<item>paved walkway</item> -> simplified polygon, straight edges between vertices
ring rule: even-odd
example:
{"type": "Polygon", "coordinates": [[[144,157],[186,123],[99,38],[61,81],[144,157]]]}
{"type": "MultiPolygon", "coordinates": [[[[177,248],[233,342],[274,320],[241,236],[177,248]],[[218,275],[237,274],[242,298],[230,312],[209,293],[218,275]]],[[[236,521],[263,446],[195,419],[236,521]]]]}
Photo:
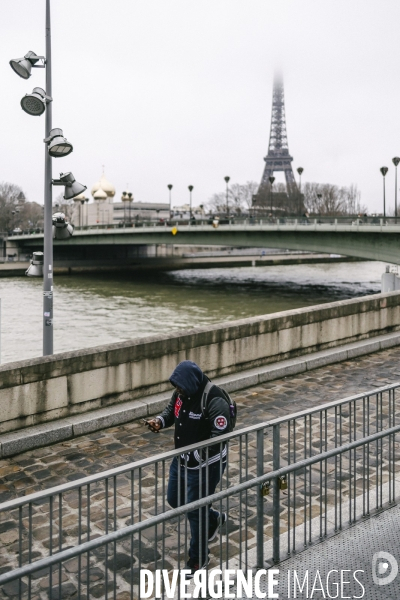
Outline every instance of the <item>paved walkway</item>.
{"type": "MultiPolygon", "coordinates": [[[[42,448],[37,449],[0,461],[0,502],[81,478],[85,476],[157,454],[173,448],[173,429],[163,432],[162,436],[153,435],[137,421],[128,423],[42,448]]],[[[390,349],[332,365],[299,375],[282,378],[232,394],[238,405],[238,416],[237,429],[358,393],[400,381],[400,346],[390,349]]],[[[0,531],[0,544],[2,539],[0,531]]]]}
{"type": "MultiPolygon", "coordinates": [[[[133,422],[34,450],[0,461],[0,502],[25,495],[71,481],[168,450],[173,447],[173,429],[168,430],[157,436],[149,432],[139,422],[133,422]]],[[[257,423],[389,384],[400,380],[400,346],[321,368],[299,375],[279,379],[231,394],[239,404],[238,428],[257,423]]],[[[0,573],[8,570],[13,562],[9,557],[16,556],[17,540],[15,532],[16,522],[0,522],[0,573]]],[[[33,558],[40,557],[42,544],[47,544],[48,530],[40,527],[44,515],[37,514],[35,506],[34,523],[36,527],[34,534],[36,554],[33,558]]],[[[168,557],[166,568],[174,567],[177,559],[175,526],[172,522],[165,538],[168,557]],[[168,536],[174,548],[168,549],[168,536]]],[[[99,578],[98,597],[104,596],[103,565],[100,557],[94,568],[99,578]]],[[[151,513],[155,497],[143,498],[143,510],[151,513]]],[[[118,557],[126,562],[122,565],[125,569],[130,560],[130,549],[125,547],[118,557]]],[[[232,510],[232,529],[231,544],[239,524],[232,510]]],[[[118,494],[125,498],[130,496],[130,488],[118,487],[118,494]]],[[[97,518],[93,504],[92,517],[99,520],[104,518],[104,508],[98,507],[99,514],[97,518]]],[[[76,497],[72,494],[69,502],[71,510],[77,512],[76,497]]],[[[253,503],[248,508],[250,528],[254,526],[250,519],[255,517],[253,503]]],[[[63,528],[75,527],[75,520],[70,523],[65,518],[63,528]]],[[[153,541],[150,536],[143,545],[151,549],[153,541]]],[[[129,584],[129,573],[124,571],[122,578],[129,584]]],[[[44,592],[34,596],[35,600],[47,597],[44,592]]],[[[13,585],[7,597],[15,597],[13,585]]],[[[67,582],[65,586],[75,590],[73,583],[67,582]]],[[[218,548],[212,553],[218,559],[218,548]]],[[[254,540],[248,546],[254,548],[254,540]]],[[[255,460],[250,450],[249,457],[255,460]]],[[[129,515],[129,510],[120,517],[129,515]]],[[[91,505],[97,498],[92,497],[91,505]]],[[[125,595],[117,597],[125,600],[125,595]]]]}
{"type": "MultiPolygon", "coordinates": [[[[324,542],[306,550],[283,562],[279,566],[278,584],[274,590],[279,593],[279,598],[361,598],[368,600],[398,600],[400,596],[400,574],[395,575],[400,561],[400,507],[396,506],[376,516],[364,521],[324,542]],[[299,589],[304,584],[303,592],[299,589]],[[300,587],[295,580],[300,581],[300,587]]],[[[259,586],[265,591],[265,586],[259,586]]]]}

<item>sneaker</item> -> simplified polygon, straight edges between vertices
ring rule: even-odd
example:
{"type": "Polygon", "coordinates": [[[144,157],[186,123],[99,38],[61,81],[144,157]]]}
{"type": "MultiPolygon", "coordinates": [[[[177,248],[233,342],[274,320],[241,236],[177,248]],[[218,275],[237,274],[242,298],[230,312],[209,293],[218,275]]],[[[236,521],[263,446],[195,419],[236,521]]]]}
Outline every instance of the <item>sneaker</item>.
{"type": "Polygon", "coordinates": [[[206,568],[210,561],[210,560],[209,556],[201,567],[198,562],[190,558],[187,562],[187,568],[190,569],[191,573],[187,575],[186,574],[186,579],[190,579],[193,578],[196,571],[206,568]]]}
{"type": "Polygon", "coordinates": [[[222,526],[226,523],[227,519],[227,517],[226,513],[219,513],[215,526],[209,530],[209,535],[208,542],[212,542],[217,536],[222,526]]]}

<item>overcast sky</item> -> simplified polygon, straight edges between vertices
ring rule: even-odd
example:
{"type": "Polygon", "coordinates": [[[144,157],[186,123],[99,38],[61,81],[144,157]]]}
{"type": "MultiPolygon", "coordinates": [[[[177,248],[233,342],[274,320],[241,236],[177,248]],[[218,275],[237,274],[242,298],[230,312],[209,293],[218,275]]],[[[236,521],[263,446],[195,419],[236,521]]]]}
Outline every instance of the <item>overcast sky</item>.
{"type": "MultiPolygon", "coordinates": [[[[168,201],[167,184],[173,183],[173,205],[188,202],[188,184],[194,185],[193,204],[201,204],[225,187],[224,176],[229,175],[232,182],[260,181],[268,148],[274,70],[281,69],[284,79],[288,140],[294,168],[304,167],[303,181],[344,185],[357,184],[369,211],[382,211],[382,177],[378,168],[387,165],[387,205],[394,206],[394,167],[390,159],[400,154],[399,97],[400,0],[52,0],[53,104],[53,127],[61,127],[75,148],[71,156],[53,160],[53,175],[69,171],[90,189],[105,167],[106,177],[115,185],[118,199],[128,183],[136,201],[168,201]]],[[[45,52],[44,24],[45,0],[1,0],[0,75],[3,86],[0,99],[1,147],[0,179],[21,185],[28,199],[43,203],[44,116],[32,117],[20,110],[20,98],[36,86],[44,86],[44,70],[36,69],[27,82],[15,75],[7,62],[32,50],[41,55],[45,52]]]]}

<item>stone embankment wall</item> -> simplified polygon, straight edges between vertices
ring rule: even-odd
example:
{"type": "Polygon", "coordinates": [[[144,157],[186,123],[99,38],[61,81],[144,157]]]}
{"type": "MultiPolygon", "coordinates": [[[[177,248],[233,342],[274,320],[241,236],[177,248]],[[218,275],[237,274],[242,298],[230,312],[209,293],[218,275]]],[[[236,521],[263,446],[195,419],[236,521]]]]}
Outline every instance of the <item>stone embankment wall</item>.
{"type": "Polygon", "coordinates": [[[0,367],[0,433],[3,433],[127,401],[141,398],[171,389],[167,379],[177,363],[185,359],[194,360],[212,378],[248,369],[400,330],[400,292],[392,292],[251,318],[212,326],[177,332],[171,335],[157,336],[7,364],[0,367]]]}

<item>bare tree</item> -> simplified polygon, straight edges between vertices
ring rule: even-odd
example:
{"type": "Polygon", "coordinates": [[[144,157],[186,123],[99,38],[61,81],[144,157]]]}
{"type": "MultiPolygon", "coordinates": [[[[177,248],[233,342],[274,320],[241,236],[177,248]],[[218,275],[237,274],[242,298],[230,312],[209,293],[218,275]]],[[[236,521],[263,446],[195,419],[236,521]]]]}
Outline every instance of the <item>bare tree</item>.
{"type": "Polygon", "coordinates": [[[20,218],[20,222],[19,226],[24,230],[30,230],[39,228],[43,228],[44,212],[44,207],[35,202],[25,202],[21,209],[19,214],[20,218]]]}
{"type": "Polygon", "coordinates": [[[19,186],[8,182],[0,182],[0,231],[10,231],[16,227],[19,227],[20,223],[20,212],[21,208],[25,202],[25,196],[19,186]]]}
{"type": "Polygon", "coordinates": [[[331,216],[350,215],[362,214],[366,212],[366,207],[361,205],[361,195],[357,188],[353,183],[350,187],[341,187],[330,184],[321,184],[306,182],[303,187],[304,203],[307,213],[331,216]]]}
{"type": "Polygon", "coordinates": [[[239,215],[244,211],[247,212],[251,209],[253,197],[256,193],[258,188],[258,184],[252,181],[248,181],[244,184],[235,183],[230,186],[228,192],[228,206],[227,203],[226,191],[214,194],[209,200],[207,204],[208,207],[212,212],[227,213],[229,204],[229,213],[239,215]]]}

